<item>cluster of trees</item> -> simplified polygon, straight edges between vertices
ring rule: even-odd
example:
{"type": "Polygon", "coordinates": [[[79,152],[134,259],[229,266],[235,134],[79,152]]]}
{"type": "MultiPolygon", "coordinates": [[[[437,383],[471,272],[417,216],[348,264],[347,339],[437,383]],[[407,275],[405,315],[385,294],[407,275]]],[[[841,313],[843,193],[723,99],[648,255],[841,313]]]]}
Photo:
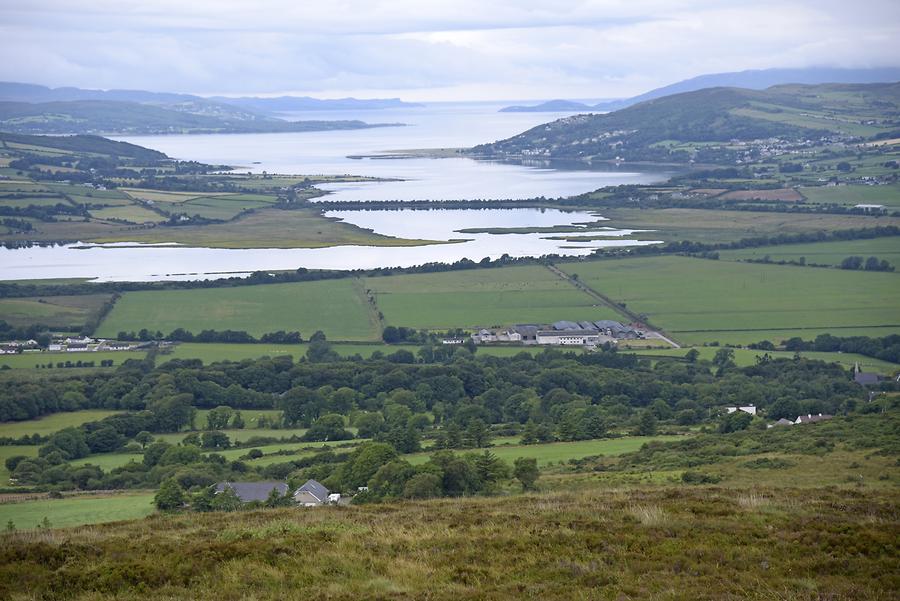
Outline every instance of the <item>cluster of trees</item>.
{"type": "Polygon", "coordinates": [[[469,337],[463,329],[455,329],[444,332],[430,332],[426,330],[418,330],[406,327],[389,325],[384,328],[382,335],[382,340],[387,343],[392,344],[400,343],[417,344],[434,344],[445,338],[454,339],[466,339],[469,337]]]}
{"type": "Polygon", "coordinates": [[[180,342],[222,343],[248,343],[299,344],[303,341],[300,332],[286,332],[282,330],[264,334],[257,338],[244,331],[226,330],[219,331],[215,330],[204,330],[196,335],[189,331],[179,327],[166,335],[159,331],[151,332],[145,328],[137,332],[119,331],[116,338],[123,341],[151,341],[166,340],[180,342]]]}
{"type": "MultiPolygon", "coordinates": [[[[172,360],[155,368],[150,360],[128,360],[113,371],[41,380],[0,381],[0,419],[25,419],[48,413],[89,408],[117,409],[125,412],[56,433],[42,442],[37,457],[12,466],[13,476],[24,483],[59,486],[76,482],[71,462],[91,454],[125,449],[144,453],[142,463],[104,473],[92,472],[93,486],[116,487],[159,484],[162,476],[150,454],[171,451],[164,465],[186,466],[213,482],[224,474],[248,474],[249,467],[240,462],[211,463],[203,453],[233,446],[225,430],[243,426],[242,408],[280,409],[280,425],[308,428],[302,440],[311,442],[353,439],[349,426],[356,427],[358,437],[370,439],[401,454],[418,451],[427,437],[441,450],[487,447],[494,435],[521,435],[526,443],[590,439],[627,432],[648,435],[665,428],[710,422],[717,406],[753,404],[775,414],[824,413],[838,414],[853,411],[866,395],[839,365],[799,358],[767,360],[743,369],[735,366],[731,349],[721,348],[712,362],[701,361],[696,353],[686,361],[655,361],[606,350],[585,354],[549,349],[535,355],[523,352],[513,357],[474,356],[462,347],[440,362],[432,361],[436,348],[423,347],[412,362],[333,357],[326,340],[317,341],[323,361],[282,357],[203,365],[197,360],[172,360]],[[154,434],[196,429],[196,407],[211,408],[203,435],[192,431],[180,445],[151,441],[154,434]]],[[[334,455],[320,454],[314,464],[301,457],[261,468],[258,475],[282,478],[294,472],[321,480],[336,475],[337,490],[347,482],[334,455]]],[[[896,351],[896,337],[883,340],[896,351]]],[[[817,340],[820,348],[829,339],[817,340]]]]}
{"type": "Polygon", "coordinates": [[[848,337],[839,337],[828,334],[823,334],[810,341],[806,341],[799,337],[793,337],[785,341],[784,348],[790,351],[810,351],[854,353],[900,364],[900,335],[890,335],[882,337],[854,336],[848,337]]]}
{"type": "Polygon", "coordinates": [[[857,270],[891,272],[895,269],[886,259],[879,260],[876,256],[871,256],[864,260],[862,256],[849,256],[842,260],[839,267],[845,270],[857,270]]]}

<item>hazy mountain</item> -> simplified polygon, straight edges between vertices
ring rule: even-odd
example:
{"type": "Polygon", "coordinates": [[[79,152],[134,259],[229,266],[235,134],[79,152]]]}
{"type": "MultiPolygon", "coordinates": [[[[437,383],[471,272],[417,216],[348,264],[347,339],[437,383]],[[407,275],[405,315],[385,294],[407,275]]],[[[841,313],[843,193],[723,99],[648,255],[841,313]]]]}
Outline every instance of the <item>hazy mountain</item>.
{"type": "Polygon", "coordinates": [[[293,122],[257,115],[236,107],[225,106],[225,110],[219,110],[219,104],[206,104],[192,100],[174,105],[161,106],[122,101],[98,100],[82,100],[39,103],[13,102],[0,102],[0,130],[28,134],[69,134],[110,133],[143,134],[178,133],[229,133],[314,131],[340,129],[358,129],[378,126],[355,120],[327,121],[301,121],[293,122]]]}
{"type": "Polygon", "coordinates": [[[552,158],[609,160],[624,156],[630,161],[686,162],[693,157],[689,149],[672,147],[685,143],[723,142],[772,138],[804,140],[832,136],[859,135],[860,128],[897,128],[896,116],[900,110],[900,83],[886,84],[824,84],[813,86],[790,84],[759,90],[719,87],[671,95],[646,101],[611,113],[575,115],[544,124],[508,139],[475,147],[473,153],[489,156],[532,156],[552,158]]]}
{"type": "Polygon", "coordinates": [[[534,106],[520,105],[515,105],[502,108],[499,112],[554,112],[577,111],[590,111],[594,107],[580,102],[559,99],[545,102],[534,106]]]}
{"type": "Polygon", "coordinates": [[[503,108],[500,112],[550,112],[574,110],[579,111],[611,111],[627,107],[644,101],[671,95],[714,87],[736,87],[757,90],[762,90],[777,85],[793,83],[810,85],[826,83],[882,83],[900,81],[900,67],[893,67],[862,69],[850,69],[819,67],[812,68],[750,70],[744,71],[703,75],[664,86],[630,98],[606,101],[593,105],[563,100],[555,100],[532,106],[514,106],[503,108]]]}
{"type": "Polygon", "coordinates": [[[273,98],[253,97],[241,97],[237,98],[215,97],[210,99],[222,103],[232,105],[263,113],[275,113],[297,111],[335,110],[370,110],[419,107],[424,105],[405,102],[397,98],[383,99],[358,99],[354,98],[328,99],[320,99],[309,97],[282,96],[273,98]]]}

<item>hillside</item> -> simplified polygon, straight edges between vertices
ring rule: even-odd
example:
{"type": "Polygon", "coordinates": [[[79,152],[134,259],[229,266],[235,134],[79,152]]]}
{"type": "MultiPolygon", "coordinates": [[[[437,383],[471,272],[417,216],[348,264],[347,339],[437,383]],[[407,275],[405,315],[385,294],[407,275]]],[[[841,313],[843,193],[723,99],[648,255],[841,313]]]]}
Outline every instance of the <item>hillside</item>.
{"type": "Polygon", "coordinates": [[[111,140],[100,136],[86,135],[60,136],[38,136],[0,132],[0,142],[3,146],[18,145],[33,147],[32,149],[43,148],[50,148],[78,154],[87,153],[119,157],[133,158],[142,161],[158,161],[170,158],[162,152],[126,142],[111,140]]]}
{"type": "Polygon", "coordinates": [[[78,100],[40,103],[0,102],[0,130],[29,134],[56,134],[117,133],[132,134],[282,132],[329,130],[338,129],[357,129],[377,126],[355,120],[339,121],[306,121],[290,122],[260,115],[241,109],[213,103],[189,101],[177,106],[166,107],[127,101],[97,100],[78,100]]]}
{"type": "Polygon", "coordinates": [[[668,148],[673,143],[721,144],[775,138],[782,142],[807,144],[811,141],[845,141],[857,138],[868,138],[900,127],[900,83],[888,84],[825,84],[816,86],[794,85],[775,86],[763,91],[718,87],[668,96],[648,101],[608,114],[572,116],[539,126],[508,139],[471,149],[477,155],[611,160],[619,158],[631,161],[687,162],[695,158],[694,153],[682,148],[675,150],[668,148]]]}
{"type": "Polygon", "coordinates": [[[591,111],[593,107],[581,102],[565,100],[551,100],[540,104],[531,106],[521,105],[514,105],[503,108],[498,112],[552,112],[575,111],[591,111]]]}

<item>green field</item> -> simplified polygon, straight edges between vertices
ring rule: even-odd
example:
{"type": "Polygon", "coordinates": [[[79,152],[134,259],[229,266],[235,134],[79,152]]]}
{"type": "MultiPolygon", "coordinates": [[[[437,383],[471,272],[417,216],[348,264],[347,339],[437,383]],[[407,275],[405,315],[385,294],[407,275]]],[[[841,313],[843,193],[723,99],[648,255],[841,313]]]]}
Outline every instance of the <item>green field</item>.
{"type": "Polygon", "coordinates": [[[843,241],[797,244],[719,251],[720,258],[727,260],[760,259],[769,256],[772,261],[796,261],[803,257],[807,264],[832,265],[839,265],[842,260],[850,256],[861,256],[865,258],[873,256],[886,260],[896,267],[900,268],[900,237],[889,237],[843,241]]]}
{"type": "Polygon", "coordinates": [[[92,209],[90,212],[92,216],[101,219],[117,219],[135,223],[161,222],[166,220],[165,216],[137,205],[131,205],[106,207],[102,209],[92,209]]]}
{"type": "MultiPolygon", "coordinates": [[[[824,352],[803,352],[799,354],[806,358],[838,363],[849,369],[858,363],[861,369],[866,372],[872,372],[890,376],[900,371],[900,365],[866,356],[852,353],[824,352]]],[[[792,358],[795,354],[790,351],[766,351],[747,349],[732,349],[734,353],[734,361],[740,367],[753,365],[757,362],[757,358],[767,354],[774,358],[792,358]]],[[[691,349],[685,348],[678,349],[651,349],[645,350],[623,351],[653,357],[683,357],[691,349]]],[[[695,347],[700,354],[699,358],[703,360],[712,360],[719,347],[695,347]]]]}
{"type": "MultiPolygon", "coordinates": [[[[618,455],[638,450],[644,443],[657,440],[665,441],[683,438],[676,436],[633,436],[614,439],[606,439],[526,445],[506,445],[493,447],[489,449],[494,455],[511,464],[517,457],[537,458],[539,466],[597,455],[618,455]]],[[[411,464],[418,465],[428,461],[430,453],[424,452],[404,456],[411,464]]],[[[481,449],[474,449],[473,452],[481,452],[481,449]]]]}
{"type": "Polygon", "coordinates": [[[101,410],[81,410],[71,412],[57,413],[31,420],[12,422],[0,422],[0,437],[11,437],[16,438],[26,435],[38,434],[42,436],[46,436],[61,429],[69,427],[76,427],[87,422],[96,421],[119,412],[115,411],[101,410]]]}
{"type": "Polygon", "coordinates": [[[882,204],[888,207],[900,208],[900,186],[896,185],[876,186],[860,186],[826,186],[804,187],[799,190],[810,202],[821,203],[832,203],[845,205],[866,204],[882,204]]]}
{"type": "Polygon", "coordinates": [[[375,292],[377,305],[389,325],[434,329],[460,327],[466,328],[513,325],[520,323],[551,323],[558,320],[578,320],[619,319],[618,313],[603,305],[598,306],[596,300],[565,282],[545,268],[538,266],[518,266],[498,269],[483,269],[441,273],[405,275],[365,279],[365,286],[375,292]]]}
{"type": "Polygon", "coordinates": [[[351,278],[337,280],[247,287],[163,291],[146,291],[125,293],[98,329],[98,336],[115,337],[118,331],[137,331],[143,328],[167,334],[180,326],[197,334],[204,330],[244,330],[255,336],[280,330],[299,331],[305,339],[320,329],[332,340],[374,340],[380,337],[378,325],[361,292],[359,282],[351,278]]]}
{"type": "Polygon", "coordinates": [[[815,333],[832,328],[837,335],[856,335],[868,328],[885,326],[886,333],[900,331],[900,305],[896,301],[900,292],[900,279],[894,273],[876,273],[740,263],[668,256],[560,264],[568,273],[577,273],[585,283],[618,302],[625,302],[630,310],[646,315],[653,324],[666,330],[680,341],[691,344],[713,341],[743,343],[774,337],[773,341],[794,336],[814,337],[815,333]]]}
{"type": "Polygon", "coordinates": [[[106,294],[91,294],[89,295],[10,298],[0,299],[0,318],[14,326],[21,326],[40,323],[52,327],[80,326],[97,313],[101,307],[112,295],[106,294]]]}
{"type": "Polygon", "coordinates": [[[56,364],[62,362],[70,362],[74,364],[78,361],[87,362],[94,362],[94,367],[99,368],[100,362],[104,360],[112,360],[114,368],[128,359],[143,359],[147,353],[143,351],[98,351],[96,352],[76,352],[72,353],[62,352],[55,352],[27,353],[12,355],[0,355],[0,367],[5,366],[14,369],[35,369],[38,364],[43,365],[53,363],[54,369],[41,372],[49,374],[60,373],[68,373],[67,371],[57,372],[56,364]]]}
{"type": "Polygon", "coordinates": [[[46,516],[54,528],[142,518],[154,512],[153,499],[155,493],[127,493],[115,495],[73,497],[61,499],[35,500],[0,504],[0,523],[5,525],[9,520],[19,529],[31,529],[40,525],[46,516]]]}
{"type": "Polygon", "coordinates": [[[655,230],[634,235],[637,239],[671,241],[686,240],[708,243],[730,242],[746,238],[771,235],[775,233],[804,233],[900,224],[900,219],[893,217],[880,217],[860,215],[836,215],[832,214],[764,212],[671,208],[649,210],[616,207],[602,210],[602,214],[612,220],[607,224],[614,227],[655,230]]]}
{"type": "Polygon", "coordinates": [[[5,460],[11,457],[20,455],[32,457],[36,457],[38,453],[38,446],[34,445],[0,445],[0,486],[5,486],[9,478],[10,474],[5,465],[5,460]]]}

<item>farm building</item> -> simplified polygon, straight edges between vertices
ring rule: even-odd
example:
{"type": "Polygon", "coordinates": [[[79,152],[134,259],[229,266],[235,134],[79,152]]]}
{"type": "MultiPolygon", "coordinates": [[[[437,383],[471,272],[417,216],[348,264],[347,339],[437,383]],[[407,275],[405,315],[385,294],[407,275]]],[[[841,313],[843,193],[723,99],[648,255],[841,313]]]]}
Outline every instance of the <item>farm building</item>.
{"type": "Polygon", "coordinates": [[[293,497],[295,502],[304,506],[316,506],[325,504],[329,502],[330,492],[325,486],[315,480],[310,479],[295,491],[293,497]]]}
{"type": "Polygon", "coordinates": [[[224,492],[226,488],[232,490],[242,503],[248,503],[256,501],[261,502],[266,501],[273,490],[277,490],[280,495],[284,496],[288,491],[288,486],[285,482],[269,481],[264,482],[224,482],[216,484],[216,495],[224,492]]]}
{"type": "Polygon", "coordinates": [[[589,321],[576,321],[561,320],[549,325],[520,324],[507,329],[483,329],[472,335],[473,340],[477,343],[510,342],[528,344],[565,345],[574,346],[594,346],[608,342],[614,343],[619,339],[644,338],[644,332],[636,327],[611,320],[589,321]]]}
{"type": "Polygon", "coordinates": [[[563,330],[552,329],[554,330],[539,330],[537,333],[537,343],[551,345],[565,345],[588,346],[599,344],[600,339],[600,333],[596,330],[569,329],[563,330]]]}
{"type": "Polygon", "coordinates": [[[769,429],[776,427],[783,426],[790,426],[795,424],[792,421],[784,418],[780,418],[779,420],[771,424],[768,424],[767,427],[769,429]]]}
{"type": "Polygon", "coordinates": [[[856,209],[860,209],[867,213],[885,213],[887,210],[885,205],[880,204],[857,204],[852,208],[856,209]]]}

